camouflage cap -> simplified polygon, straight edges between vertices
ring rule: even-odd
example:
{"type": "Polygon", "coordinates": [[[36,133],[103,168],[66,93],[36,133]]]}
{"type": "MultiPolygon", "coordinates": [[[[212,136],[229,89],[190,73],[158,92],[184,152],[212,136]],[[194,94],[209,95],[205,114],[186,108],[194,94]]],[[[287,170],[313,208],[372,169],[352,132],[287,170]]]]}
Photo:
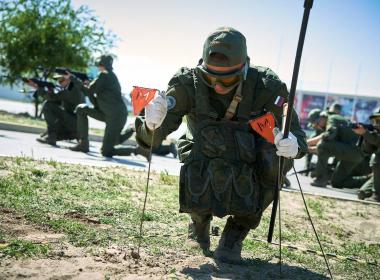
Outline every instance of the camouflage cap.
{"type": "Polygon", "coordinates": [[[380,107],[376,108],[373,112],[373,114],[369,116],[369,119],[376,118],[376,117],[380,117],[380,107]]]}
{"type": "Polygon", "coordinates": [[[112,70],[113,58],[111,55],[103,55],[99,57],[95,64],[97,65],[95,66],[99,66],[99,65],[103,66],[108,70],[112,70]]]}
{"type": "Polygon", "coordinates": [[[206,40],[203,47],[203,54],[202,58],[205,63],[210,65],[224,67],[229,67],[238,65],[247,62],[247,53],[246,40],[243,34],[236,30],[230,27],[220,27],[209,35],[206,40]],[[216,61],[210,59],[210,55],[214,53],[218,53],[223,55],[228,59],[223,61],[216,61]]]}

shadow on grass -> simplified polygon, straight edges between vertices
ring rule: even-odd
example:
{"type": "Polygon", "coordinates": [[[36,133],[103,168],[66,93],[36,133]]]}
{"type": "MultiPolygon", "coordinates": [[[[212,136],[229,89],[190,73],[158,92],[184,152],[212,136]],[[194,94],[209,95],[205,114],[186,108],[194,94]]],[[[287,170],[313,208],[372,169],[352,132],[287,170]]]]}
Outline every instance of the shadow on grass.
{"type": "Polygon", "coordinates": [[[310,280],[329,279],[327,276],[317,273],[301,267],[282,264],[280,275],[280,266],[277,264],[271,263],[258,259],[245,259],[239,264],[231,264],[215,261],[215,264],[211,263],[200,265],[199,268],[184,268],[181,272],[191,278],[189,279],[209,280],[217,278],[228,279],[253,279],[257,280],[266,279],[281,279],[285,280],[306,279],[310,280]]]}

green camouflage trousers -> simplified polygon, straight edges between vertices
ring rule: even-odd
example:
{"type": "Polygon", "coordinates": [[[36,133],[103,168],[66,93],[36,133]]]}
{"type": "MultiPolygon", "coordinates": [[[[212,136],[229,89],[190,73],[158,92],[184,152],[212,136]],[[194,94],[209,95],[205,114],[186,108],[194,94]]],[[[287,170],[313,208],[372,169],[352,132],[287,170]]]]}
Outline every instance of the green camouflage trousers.
{"type": "Polygon", "coordinates": [[[331,178],[331,183],[333,187],[340,188],[359,188],[365,182],[366,178],[361,176],[353,176],[353,170],[364,160],[363,154],[359,148],[354,145],[336,141],[323,141],[317,146],[318,159],[316,167],[316,174],[317,178],[327,176],[328,172],[328,161],[329,157],[335,157],[338,161],[338,162],[334,171],[331,178]]]}

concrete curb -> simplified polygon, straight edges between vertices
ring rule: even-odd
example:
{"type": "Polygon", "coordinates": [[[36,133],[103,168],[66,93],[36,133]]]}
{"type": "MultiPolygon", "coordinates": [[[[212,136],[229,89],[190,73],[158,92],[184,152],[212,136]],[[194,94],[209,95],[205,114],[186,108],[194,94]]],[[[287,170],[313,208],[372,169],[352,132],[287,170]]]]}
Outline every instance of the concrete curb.
{"type": "MultiPolygon", "coordinates": [[[[26,125],[17,124],[9,122],[0,121],[0,130],[6,130],[20,132],[36,134],[40,134],[44,132],[46,129],[41,127],[26,125]]],[[[90,134],[89,136],[89,140],[92,141],[98,142],[102,142],[103,138],[102,136],[90,134]]]]}

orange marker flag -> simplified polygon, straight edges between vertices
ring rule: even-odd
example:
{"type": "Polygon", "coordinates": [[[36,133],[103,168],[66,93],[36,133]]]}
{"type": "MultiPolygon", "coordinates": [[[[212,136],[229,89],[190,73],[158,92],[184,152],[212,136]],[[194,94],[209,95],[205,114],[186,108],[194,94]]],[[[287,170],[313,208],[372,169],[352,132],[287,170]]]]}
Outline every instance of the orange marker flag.
{"type": "Polygon", "coordinates": [[[268,112],[262,116],[255,119],[249,121],[250,124],[253,130],[255,131],[270,143],[274,144],[274,140],[273,129],[276,125],[275,124],[275,119],[272,113],[268,112]]]}
{"type": "Polygon", "coordinates": [[[134,115],[138,115],[145,106],[154,98],[155,94],[158,90],[156,89],[146,88],[142,87],[134,86],[133,90],[131,94],[134,115]]]}

